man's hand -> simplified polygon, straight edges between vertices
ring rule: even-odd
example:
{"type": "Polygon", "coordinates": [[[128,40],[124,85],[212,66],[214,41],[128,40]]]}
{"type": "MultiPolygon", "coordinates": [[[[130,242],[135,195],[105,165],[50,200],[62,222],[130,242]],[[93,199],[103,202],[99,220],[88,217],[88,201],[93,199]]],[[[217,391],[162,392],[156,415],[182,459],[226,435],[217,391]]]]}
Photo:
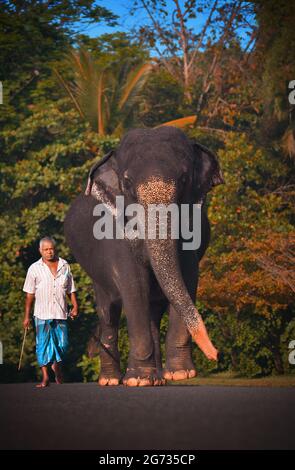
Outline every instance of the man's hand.
{"type": "Polygon", "coordinates": [[[72,320],[76,318],[78,315],[78,309],[77,307],[73,307],[70,312],[70,317],[72,320]]]}
{"type": "Polygon", "coordinates": [[[30,320],[29,318],[25,318],[23,322],[23,325],[24,329],[28,329],[30,326],[30,320]]]}
{"type": "Polygon", "coordinates": [[[23,324],[24,329],[28,329],[30,326],[30,314],[32,306],[34,301],[35,295],[33,294],[27,293],[26,295],[25,308],[23,324]]]}
{"type": "Polygon", "coordinates": [[[68,295],[72,304],[72,308],[69,314],[70,317],[73,321],[78,315],[78,304],[75,291],[69,294],[68,295]]]}

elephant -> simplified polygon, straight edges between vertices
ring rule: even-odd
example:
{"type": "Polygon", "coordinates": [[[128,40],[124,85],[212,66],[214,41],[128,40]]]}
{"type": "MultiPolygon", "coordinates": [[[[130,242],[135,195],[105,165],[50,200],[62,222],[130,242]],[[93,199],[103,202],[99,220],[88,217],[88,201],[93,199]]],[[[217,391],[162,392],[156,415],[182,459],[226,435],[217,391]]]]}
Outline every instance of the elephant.
{"type": "MultiPolygon", "coordinates": [[[[99,336],[101,368],[98,383],[102,385],[152,386],[165,384],[167,380],[179,380],[196,376],[196,371],[192,358],[192,337],[209,360],[218,360],[218,352],[209,339],[205,325],[195,306],[196,295],[199,273],[199,263],[209,245],[210,227],[205,203],[207,194],[214,186],[225,183],[216,155],[204,146],[189,139],[182,130],[171,126],[163,126],[152,129],[132,129],[125,134],[117,148],[109,152],[91,168],[85,192],[79,195],[70,206],[64,221],[64,228],[66,240],[75,258],[93,281],[99,320],[99,336]],[[115,220],[118,216],[115,203],[117,196],[124,196],[124,207],[130,204],[141,204],[145,215],[149,204],[175,205],[180,208],[183,203],[192,208],[195,204],[201,210],[201,244],[194,250],[183,249],[182,238],[174,239],[171,235],[171,221],[166,239],[131,237],[97,239],[94,234],[95,209],[98,203],[103,204],[115,220]],[[118,345],[119,321],[122,309],[126,315],[130,350],[125,374],[121,373],[118,345]],[[163,367],[160,345],[160,321],[166,310],[169,316],[169,323],[165,343],[165,367],[163,367]]],[[[124,225],[131,219],[124,215],[124,225]]],[[[186,222],[191,226],[191,214],[186,222]]]]}

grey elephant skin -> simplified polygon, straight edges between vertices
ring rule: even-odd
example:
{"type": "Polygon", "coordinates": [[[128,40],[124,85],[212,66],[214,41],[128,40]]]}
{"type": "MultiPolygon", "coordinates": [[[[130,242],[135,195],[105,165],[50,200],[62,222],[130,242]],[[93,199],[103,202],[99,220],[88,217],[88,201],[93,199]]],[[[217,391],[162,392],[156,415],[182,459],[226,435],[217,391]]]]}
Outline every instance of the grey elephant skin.
{"type": "Polygon", "coordinates": [[[162,385],[166,378],[182,378],[193,377],[196,373],[192,358],[192,336],[198,320],[195,304],[200,261],[208,246],[210,238],[210,228],[205,205],[206,194],[215,186],[224,182],[216,156],[205,147],[189,140],[181,130],[169,126],[152,129],[134,129],[127,133],[116,150],[110,152],[91,168],[85,193],[78,196],[71,205],[64,222],[66,239],[77,261],[93,281],[99,320],[99,336],[101,367],[99,385],[116,385],[122,382],[126,385],[162,385]],[[183,250],[182,240],[164,239],[96,239],[93,234],[93,226],[97,218],[92,214],[97,203],[103,203],[115,213],[116,196],[124,196],[125,205],[138,202],[146,209],[149,204],[190,204],[201,203],[201,244],[197,250],[183,250]],[[119,320],[123,309],[127,319],[130,351],[125,375],[121,373],[118,345],[119,320]],[[169,325],[165,343],[165,367],[163,368],[160,347],[160,323],[165,310],[169,315],[169,325]]]}

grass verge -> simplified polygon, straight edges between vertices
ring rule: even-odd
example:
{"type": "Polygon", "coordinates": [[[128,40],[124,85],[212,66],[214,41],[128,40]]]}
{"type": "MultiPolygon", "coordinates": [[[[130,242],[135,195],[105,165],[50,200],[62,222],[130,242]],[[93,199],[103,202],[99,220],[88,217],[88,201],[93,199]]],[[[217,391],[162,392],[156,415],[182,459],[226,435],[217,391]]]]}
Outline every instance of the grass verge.
{"type": "Polygon", "coordinates": [[[284,375],[270,376],[259,378],[251,378],[241,377],[229,372],[223,372],[225,373],[212,374],[206,377],[198,376],[192,379],[181,381],[168,381],[168,385],[184,385],[182,386],[191,385],[200,386],[204,385],[215,386],[226,386],[267,387],[295,387],[295,375],[284,375]]]}

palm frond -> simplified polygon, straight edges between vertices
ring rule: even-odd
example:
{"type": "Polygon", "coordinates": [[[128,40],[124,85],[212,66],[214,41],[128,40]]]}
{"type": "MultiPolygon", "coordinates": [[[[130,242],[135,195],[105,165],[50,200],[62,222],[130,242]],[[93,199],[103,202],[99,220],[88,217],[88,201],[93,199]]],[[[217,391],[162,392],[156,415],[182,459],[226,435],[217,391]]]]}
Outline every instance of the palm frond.
{"type": "Polygon", "coordinates": [[[101,136],[105,134],[104,126],[103,107],[103,98],[104,100],[103,93],[103,80],[104,76],[102,71],[99,77],[98,83],[97,98],[97,114],[98,128],[98,132],[101,136]]]}
{"type": "Polygon", "coordinates": [[[132,97],[137,93],[139,89],[141,89],[145,82],[148,74],[149,74],[153,66],[149,63],[145,63],[140,65],[130,72],[128,75],[121,98],[119,102],[119,109],[122,109],[127,102],[132,97]]]}
{"type": "Polygon", "coordinates": [[[99,69],[88,51],[82,48],[77,52],[73,52],[69,58],[74,72],[74,81],[72,84],[72,89],[86,120],[90,123],[92,130],[104,134],[102,96],[104,92],[103,75],[103,70],[99,69]]]}
{"type": "Polygon", "coordinates": [[[85,117],[81,109],[77,99],[75,97],[70,88],[58,71],[55,69],[54,68],[54,72],[59,82],[68,94],[74,105],[82,118],[84,118],[85,117]]]}
{"type": "Polygon", "coordinates": [[[141,90],[152,67],[150,63],[140,64],[135,67],[130,59],[120,62],[114,62],[103,68],[98,64],[90,53],[85,48],[81,48],[72,52],[68,57],[74,77],[72,81],[67,82],[58,74],[60,83],[61,83],[81,115],[90,125],[93,130],[101,135],[110,134],[114,132],[120,134],[126,129],[126,125],[131,127],[135,115],[134,110],[137,103],[141,90]]]}

